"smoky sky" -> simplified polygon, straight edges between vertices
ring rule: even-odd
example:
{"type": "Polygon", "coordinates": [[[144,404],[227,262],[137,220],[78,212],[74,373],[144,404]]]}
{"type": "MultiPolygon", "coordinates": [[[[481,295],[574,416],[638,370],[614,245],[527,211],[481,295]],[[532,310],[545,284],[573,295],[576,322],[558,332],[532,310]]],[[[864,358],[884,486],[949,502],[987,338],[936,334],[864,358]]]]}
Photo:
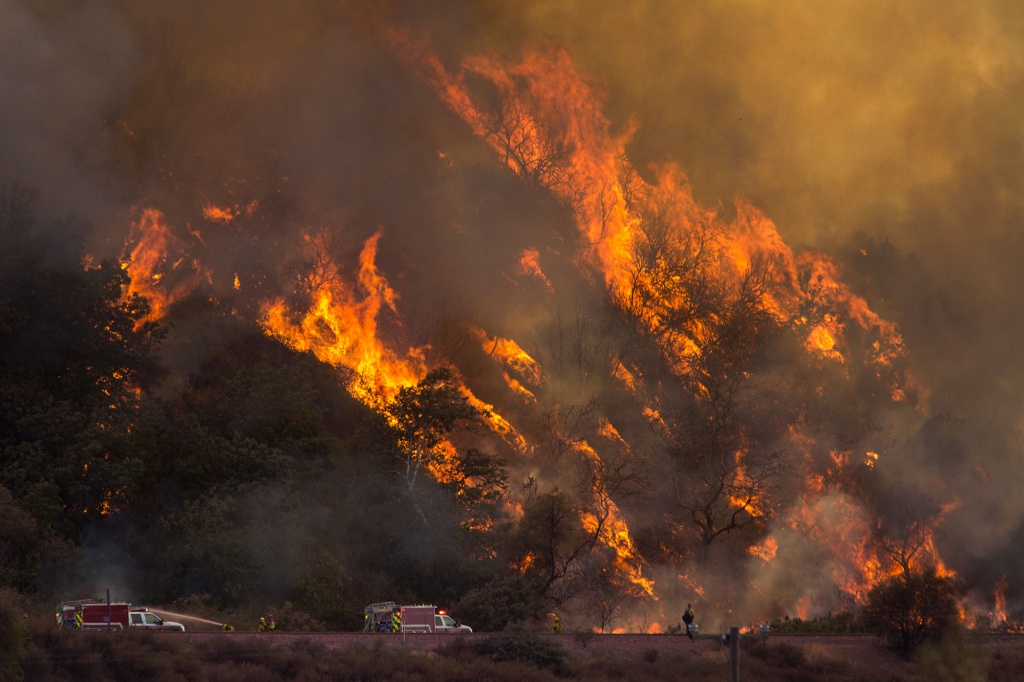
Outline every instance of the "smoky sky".
{"type": "Polygon", "coordinates": [[[848,277],[876,310],[900,326],[924,400],[917,418],[896,417],[888,425],[901,444],[886,471],[897,486],[939,488],[962,505],[947,518],[952,555],[980,556],[1009,545],[1024,516],[1020,436],[1024,364],[1019,350],[1024,313],[1019,293],[1024,287],[1024,213],[1020,190],[1024,176],[1024,124],[1019,114],[1024,103],[1024,9],[1015,3],[845,2],[566,2],[480,3],[471,14],[477,30],[466,31],[465,20],[437,29],[465,50],[513,55],[524,46],[542,45],[567,49],[579,67],[605,85],[606,112],[615,127],[638,126],[626,151],[641,173],[651,163],[675,162],[688,174],[697,200],[729,217],[736,197],[750,200],[770,217],[790,246],[845,254],[848,277]]]}
{"type": "MultiPolygon", "coordinates": [[[[621,125],[631,117],[639,124],[628,153],[637,167],[666,160],[678,163],[689,175],[697,199],[728,212],[735,196],[748,198],[775,222],[790,245],[829,249],[865,233],[913,255],[934,291],[884,293],[902,308],[900,324],[942,380],[951,382],[949,401],[962,389],[978,397],[991,387],[996,373],[1021,371],[1015,348],[1020,323],[1021,247],[1022,120],[1018,114],[1024,101],[1024,11],[1014,3],[750,2],[569,2],[523,2],[497,16],[497,2],[479,14],[491,22],[489,36],[471,41],[478,50],[513,35],[517,42],[566,46],[581,67],[606,82],[610,116],[621,125]]],[[[1015,387],[1007,398],[1020,399],[1015,387]]]]}
{"type": "MultiPolygon", "coordinates": [[[[161,198],[188,179],[208,201],[225,203],[261,194],[261,180],[287,178],[280,223],[299,229],[341,223],[353,230],[355,246],[380,227],[407,247],[400,253],[382,240],[382,268],[393,274],[408,265],[408,253],[434,256],[438,267],[418,266],[420,282],[447,268],[462,267],[475,287],[488,288],[488,275],[509,270],[453,225],[451,205],[474,205],[474,186],[422,175],[441,152],[482,167],[474,182],[491,190],[507,181],[489,152],[380,46],[379,29],[397,25],[425,38],[454,67],[462,55],[491,54],[511,59],[534,47],[561,48],[602,88],[613,129],[636,127],[626,151],[641,174],[652,164],[673,162],[689,176],[697,200],[729,217],[735,198],[747,199],[773,220],[789,245],[834,253],[847,267],[848,279],[876,311],[899,324],[923,399],[917,418],[895,417],[888,425],[903,443],[899,460],[886,469],[895,482],[943,480],[949,497],[967,501],[948,516],[949,539],[976,557],[1004,553],[1024,521],[1021,460],[1024,358],[1019,349],[1024,316],[1024,205],[1024,7],[1015,2],[861,2],[608,0],[392,2],[262,1],[0,0],[0,182],[22,181],[38,189],[50,213],[80,213],[95,225],[94,248],[117,256],[133,205],[161,198]],[[226,193],[225,178],[243,177],[248,181],[226,193]]],[[[504,253],[534,245],[539,216],[511,202],[486,209],[504,253]]],[[[404,300],[423,317],[486,298],[454,289],[432,297],[408,288],[404,300]]]]}

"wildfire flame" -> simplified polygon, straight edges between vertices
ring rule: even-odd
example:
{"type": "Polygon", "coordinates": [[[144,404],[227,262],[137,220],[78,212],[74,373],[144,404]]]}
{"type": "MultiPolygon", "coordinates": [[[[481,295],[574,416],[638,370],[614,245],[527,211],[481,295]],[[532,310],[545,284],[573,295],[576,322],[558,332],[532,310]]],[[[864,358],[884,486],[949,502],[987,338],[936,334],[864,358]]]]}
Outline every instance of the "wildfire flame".
{"type": "Polygon", "coordinates": [[[1005,593],[1008,586],[1008,579],[1006,575],[1003,575],[997,584],[993,595],[994,603],[994,608],[991,614],[990,619],[991,624],[996,626],[1007,623],[1008,619],[1006,607],[1006,598],[1005,593]]]}
{"type": "MultiPolygon", "coordinates": [[[[509,65],[482,56],[463,60],[459,74],[448,73],[439,60],[405,35],[394,32],[390,36],[396,51],[436,89],[440,98],[520,176],[553,192],[573,208],[580,231],[589,245],[590,260],[602,271],[611,297],[628,310],[638,290],[667,292],[664,306],[679,310],[689,306],[684,293],[654,278],[661,273],[641,256],[653,237],[647,216],[655,216],[670,227],[664,247],[683,254],[698,252],[709,254],[706,264],[732,297],[741,295],[743,281],[756,262],[771,262],[771,285],[759,293],[759,305],[769,313],[792,319],[802,304],[827,304],[865,331],[879,335],[873,361],[883,366],[904,352],[896,326],[880,317],[838,280],[836,265],[818,253],[795,256],[783,241],[773,223],[748,202],[738,202],[735,221],[725,225],[715,213],[697,206],[684,174],[670,163],[654,168],[654,181],[645,182],[626,159],[625,147],[634,129],[632,125],[615,135],[602,112],[603,101],[596,85],[578,72],[564,50],[552,54],[530,53],[520,63],[509,65]],[[467,84],[466,75],[491,82],[501,101],[496,112],[478,104],[467,84]]],[[[639,316],[652,332],[662,334],[664,349],[679,371],[686,372],[688,359],[700,354],[707,335],[706,321],[693,318],[669,337],[659,330],[665,320],[657,310],[647,310],[639,316]]],[[[814,323],[808,335],[808,347],[833,360],[842,361],[843,323],[836,317],[814,323]]],[[[532,268],[533,253],[525,253],[522,268],[532,268]]]]}
{"type": "MultiPolygon", "coordinates": [[[[625,575],[633,587],[636,594],[654,597],[654,581],[644,576],[642,572],[643,560],[637,551],[630,536],[627,524],[615,502],[610,497],[602,496],[600,504],[606,517],[603,521],[593,512],[583,512],[582,519],[585,530],[590,533],[597,533],[599,541],[616,552],[615,567],[620,574],[625,575]]],[[[574,446],[584,457],[600,463],[600,457],[591,445],[585,441],[580,441],[574,446]]],[[[596,472],[594,490],[598,493],[602,482],[600,474],[596,472]]]]}
{"type": "Polygon", "coordinates": [[[473,407],[482,415],[492,431],[500,436],[514,448],[517,452],[525,454],[529,451],[526,439],[503,417],[495,410],[494,406],[484,402],[472,393],[467,387],[463,386],[462,391],[468,402],[473,407]]]}
{"type": "Polygon", "coordinates": [[[229,223],[236,218],[236,212],[230,208],[224,208],[215,206],[211,204],[204,207],[203,214],[206,219],[215,222],[229,223]]]}
{"type": "MultiPolygon", "coordinates": [[[[807,298],[822,309],[840,311],[845,319],[856,325],[865,333],[878,335],[871,345],[872,351],[870,361],[879,366],[889,366],[897,358],[905,354],[902,337],[895,324],[882,318],[870,309],[865,299],[851,292],[848,286],[840,281],[838,264],[822,254],[804,253],[797,258],[797,264],[806,284],[807,298]]],[[[843,358],[839,350],[845,331],[845,326],[835,313],[826,313],[821,321],[815,325],[808,336],[807,347],[842,363],[843,358]]]]}
{"type": "MultiPolygon", "coordinates": [[[[410,347],[404,355],[393,352],[378,336],[378,317],[386,310],[397,316],[397,295],[377,269],[375,261],[381,232],[377,232],[366,241],[359,257],[359,268],[356,284],[348,283],[332,260],[320,258],[322,270],[312,283],[309,308],[303,312],[291,311],[282,297],[264,306],[261,323],[267,333],[299,351],[310,351],[323,362],[350,369],[358,378],[349,385],[352,394],[369,405],[379,406],[383,400],[394,398],[401,388],[414,385],[426,375],[425,348],[410,347]]],[[[322,256],[326,249],[322,237],[306,236],[306,242],[311,255],[322,256]]]]}
{"type": "Polygon", "coordinates": [[[772,536],[768,536],[763,541],[748,548],[750,554],[759,558],[766,563],[771,561],[776,557],[778,550],[778,539],[772,536]]]}
{"type": "MultiPolygon", "coordinates": [[[[674,253],[678,262],[696,262],[721,288],[722,303],[727,307],[747,295],[747,278],[760,266],[767,274],[766,286],[756,291],[754,302],[763,312],[796,328],[806,326],[806,350],[823,358],[845,364],[849,337],[855,330],[870,352],[866,360],[882,372],[905,352],[896,325],[883,319],[839,280],[838,265],[819,253],[794,254],[784,243],[774,224],[752,205],[739,200],[734,221],[727,223],[695,202],[683,172],[668,163],[651,169],[649,183],[626,160],[625,147],[634,129],[632,124],[615,134],[602,112],[603,101],[596,85],[576,71],[565,52],[527,54],[518,64],[504,64],[486,57],[463,59],[459,73],[449,73],[434,56],[398,32],[390,36],[397,52],[437,90],[441,99],[522,179],[549,190],[570,206],[588,249],[585,256],[602,273],[610,297],[656,339],[670,366],[681,375],[687,375],[711,338],[714,316],[693,315],[679,323],[668,324],[669,312],[693,310],[687,288],[678,283],[688,271],[670,270],[657,254],[674,253]],[[467,77],[490,83],[500,102],[497,106],[476,99],[467,77]],[[648,292],[653,306],[636,307],[637,293],[648,292]]],[[[824,474],[808,467],[805,504],[787,518],[790,527],[847,555],[836,560],[836,583],[858,598],[895,568],[871,546],[874,528],[852,496],[824,490],[824,474]]],[[[614,376],[636,396],[643,378],[620,363],[613,367],[614,376]]],[[[772,561],[778,550],[778,540],[768,539],[750,550],[765,561],[772,561]]],[[[906,400],[909,378],[897,375],[890,382],[892,399],[906,400]]],[[[929,538],[913,561],[942,565],[929,538]]],[[[667,428],[655,403],[641,407],[653,428],[667,428]]],[[[756,499],[733,499],[735,505],[758,512],[761,502],[756,499]]],[[[863,462],[872,469],[878,453],[868,453],[863,462]]],[[[737,479],[746,476],[740,449],[737,479]]],[[[530,273],[531,254],[521,267],[530,273]]],[[[698,391],[708,392],[699,381],[698,391]]]]}
{"type": "MultiPolygon", "coordinates": [[[[435,88],[443,102],[521,179],[558,197],[570,210],[585,247],[580,259],[617,307],[653,341],[677,376],[687,376],[712,343],[717,312],[701,311],[684,279],[695,272],[718,284],[721,308],[745,302],[793,330],[810,357],[849,369],[854,341],[866,349],[866,362],[883,377],[905,353],[898,328],[875,312],[841,280],[839,265],[820,253],[792,253],[773,223],[754,206],[739,200],[731,221],[696,203],[684,172],[666,163],[641,175],[629,162],[625,149],[636,127],[632,122],[616,132],[604,114],[599,85],[578,72],[565,52],[529,54],[515,65],[480,56],[463,60],[458,73],[449,73],[436,57],[395,32],[390,36],[397,52],[435,88]],[[474,96],[470,83],[488,82],[497,94],[498,107],[474,96]],[[750,295],[747,278],[763,267],[767,283],[750,295]],[[679,322],[671,315],[680,311],[697,311],[679,322]],[[670,267],[673,259],[693,268],[670,267]]],[[[404,349],[382,327],[400,328],[399,296],[376,266],[380,231],[364,241],[355,274],[344,273],[323,234],[306,235],[303,246],[310,267],[297,292],[261,303],[259,321],[267,335],[353,374],[348,390],[375,409],[427,375],[427,345],[404,349]]],[[[840,481],[851,468],[873,470],[880,458],[877,452],[859,450],[805,458],[799,503],[775,521],[779,525],[746,549],[767,566],[786,552],[783,534],[792,532],[830,549],[832,579],[844,592],[862,600],[873,585],[907,567],[936,566],[942,575],[952,575],[935,550],[932,527],[922,528],[916,546],[901,565],[878,544],[878,525],[840,481]]],[[[149,208],[134,222],[123,262],[131,282],[127,291],[150,300],[150,320],[160,319],[172,304],[211,276],[186,256],[190,249],[158,209],[149,208]]],[[[616,502],[606,496],[599,511],[582,513],[582,526],[615,552],[615,568],[636,596],[655,597],[654,582],[643,574],[644,561],[616,502]]],[[[471,328],[481,350],[500,365],[505,385],[517,401],[510,412],[543,402],[547,378],[540,364],[514,340],[471,328]]],[[[622,353],[611,365],[612,377],[641,404],[639,414],[656,433],[669,432],[670,406],[649,395],[645,377],[622,353]]],[[[461,393],[483,416],[490,429],[518,454],[531,454],[533,445],[509,420],[464,385],[461,393]]],[[[542,269],[540,250],[528,247],[519,253],[515,274],[553,294],[555,288],[542,269]]],[[[246,205],[205,205],[201,212],[207,222],[228,226],[259,209],[256,201],[246,205]]],[[[609,419],[600,418],[592,444],[628,448],[628,442],[609,419]]],[[[454,446],[444,442],[428,469],[442,483],[451,475],[454,446]]],[[[910,377],[894,374],[889,385],[894,402],[910,399],[910,377]]],[[[765,517],[765,499],[732,497],[732,505],[765,517]]],[[[590,442],[578,437],[572,444],[584,459],[598,465],[602,458],[590,442]]],[[[742,443],[728,454],[737,458],[736,489],[747,476],[742,443]]],[[[705,587],[686,577],[690,589],[703,596],[705,587]]],[[[535,557],[527,556],[515,569],[525,571],[535,557]]],[[[696,380],[694,392],[706,395],[709,387],[696,380]]],[[[802,597],[800,609],[813,610],[810,598],[802,597]]],[[[790,438],[797,447],[804,435],[794,430],[790,438]]],[[[232,286],[239,292],[243,278],[235,273],[232,286]]],[[[117,501],[111,492],[105,508],[117,501]]],[[[511,405],[482,392],[500,405],[511,405]]]]}
{"type": "Polygon", "coordinates": [[[539,260],[540,256],[538,249],[525,249],[520,256],[519,262],[518,273],[523,276],[530,276],[540,281],[548,292],[553,292],[554,290],[552,285],[541,269],[539,260]]]}
{"type": "MultiPolygon", "coordinates": [[[[543,381],[543,373],[540,364],[535,360],[513,340],[499,337],[490,337],[484,330],[473,328],[472,332],[479,340],[484,351],[498,360],[510,371],[514,373],[520,380],[535,388],[540,387],[543,381]]],[[[510,388],[522,393],[525,389],[516,389],[510,382],[510,388]]],[[[532,392],[525,391],[532,398],[532,392]]]]}
{"type": "Polygon", "coordinates": [[[145,208],[132,225],[121,266],[131,278],[125,295],[138,295],[148,300],[150,307],[149,314],[137,322],[137,328],[141,328],[145,323],[162,319],[171,304],[192,292],[204,277],[209,280],[209,273],[202,270],[196,261],[185,258],[186,244],[174,234],[163,213],[155,208],[145,208]],[[174,284],[168,284],[168,279],[174,279],[174,284]]]}
{"type": "Polygon", "coordinates": [[[258,210],[260,205],[258,201],[254,200],[243,206],[238,204],[231,206],[220,206],[210,203],[203,206],[202,211],[204,218],[210,222],[217,223],[224,225],[231,223],[241,216],[253,216],[258,210]]]}

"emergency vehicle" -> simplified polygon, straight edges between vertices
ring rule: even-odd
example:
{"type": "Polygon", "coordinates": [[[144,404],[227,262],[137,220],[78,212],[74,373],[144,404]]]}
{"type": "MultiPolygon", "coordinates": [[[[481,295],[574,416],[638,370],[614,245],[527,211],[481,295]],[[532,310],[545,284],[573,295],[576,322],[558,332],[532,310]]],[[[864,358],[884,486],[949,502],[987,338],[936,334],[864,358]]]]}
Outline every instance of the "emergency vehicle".
{"type": "Polygon", "coordinates": [[[95,600],[66,601],[58,605],[56,615],[58,627],[88,630],[123,630],[130,627],[158,631],[186,631],[182,624],[164,620],[148,609],[121,602],[112,603],[95,600]]]}
{"type": "Polygon", "coordinates": [[[367,606],[364,611],[364,625],[363,632],[384,633],[431,633],[438,634],[461,633],[473,633],[472,628],[457,622],[443,610],[439,610],[436,606],[423,604],[406,606],[401,606],[394,602],[382,602],[367,606]]]}

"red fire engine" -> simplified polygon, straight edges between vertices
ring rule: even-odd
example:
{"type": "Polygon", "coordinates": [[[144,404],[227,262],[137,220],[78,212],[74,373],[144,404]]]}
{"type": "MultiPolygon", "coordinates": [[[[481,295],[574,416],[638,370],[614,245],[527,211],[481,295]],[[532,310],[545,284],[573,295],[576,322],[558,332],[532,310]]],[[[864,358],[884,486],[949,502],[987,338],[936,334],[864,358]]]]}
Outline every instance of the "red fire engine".
{"type": "Polygon", "coordinates": [[[66,601],[58,605],[56,615],[58,627],[66,627],[96,630],[123,630],[131,627],[157,631],[182,631],[186,630],[182,624],[163,620],[159,616],[148,609],[121,602],[113,603],[90,599],[88,600],[66,601]]]}

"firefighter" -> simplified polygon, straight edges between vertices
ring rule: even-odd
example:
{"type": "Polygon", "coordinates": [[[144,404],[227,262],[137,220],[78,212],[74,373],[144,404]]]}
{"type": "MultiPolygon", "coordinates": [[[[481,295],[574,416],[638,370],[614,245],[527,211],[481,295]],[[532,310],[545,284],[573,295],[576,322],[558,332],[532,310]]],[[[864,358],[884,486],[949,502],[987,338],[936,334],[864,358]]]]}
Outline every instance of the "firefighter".
{"type": "Polygon", "coordinates": [[[682,617],[687,636],[692,640],[694,639],[691,627],[692,623],[694,622],[695,614],[691,604],[687,604],[687,608],[682,617]]]}
{"type": "Polygon", "coordinates": [[[272,614],[268,615],[268,625],[267,627],[268,631],[276,631],[276,623],[272,614]]]}
{"type": "Polygon", "coordinates": [[[232,626],[226,623],[222,623],[222,630],[225,632],[233,632],[236,630],[232,626]]]}
{"type": "Polygon", "coordinates": [[[58,628],[62,627],[63,623],[62,615],[59,611],[55,614],[56,618],[56,624],[58,628]]]}
{"type": "Polygon", "coordinates": [[[263,632],[267,631],[268,627],[266,617],[261,616],[259,620],[258,629],[259,632],[263,632]]]}
{"type": "Polygon", "coordinates": [[[562,624],[559,616],[555,613],[553,621],[553,633],[557,634],[561,633],[562,629],[562,624]]]}

